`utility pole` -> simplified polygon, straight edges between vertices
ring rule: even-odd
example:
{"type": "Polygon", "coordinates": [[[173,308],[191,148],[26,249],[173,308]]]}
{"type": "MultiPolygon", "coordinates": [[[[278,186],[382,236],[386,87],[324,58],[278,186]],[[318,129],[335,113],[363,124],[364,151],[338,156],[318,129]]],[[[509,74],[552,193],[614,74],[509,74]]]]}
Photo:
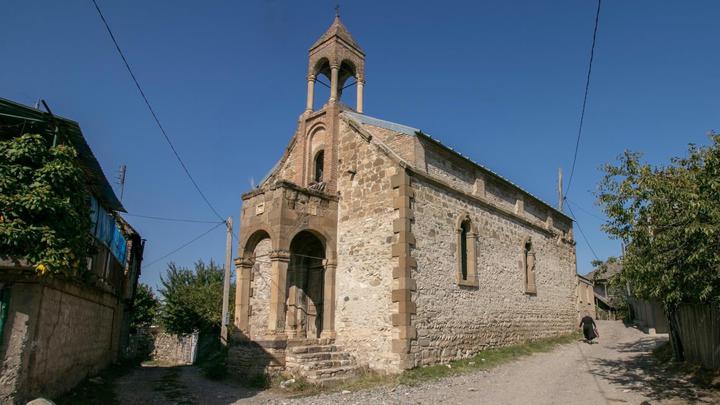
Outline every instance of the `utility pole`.
{"type": "Polygon", "coordinates": [[[228,326],[230,322],[229,319],[229,296],[231,272],[232,252],[232,239],[233,235],[232,224],[232,217],[228,217],[226,221],[227,236],[226,239],[226,256],[224,272],[223,295],[222,305],[221,336],[221,342],[224,346],[228,346],[228,326]]]}
{"type": "Polygon", "coordinates": [[[558,201],[558,210],[562,212],[563,210],[564,197],[563,194],[563,177],[562,168],[558,168],[558,181],[557,185],[558,195],[559,200],[558,201]]]}

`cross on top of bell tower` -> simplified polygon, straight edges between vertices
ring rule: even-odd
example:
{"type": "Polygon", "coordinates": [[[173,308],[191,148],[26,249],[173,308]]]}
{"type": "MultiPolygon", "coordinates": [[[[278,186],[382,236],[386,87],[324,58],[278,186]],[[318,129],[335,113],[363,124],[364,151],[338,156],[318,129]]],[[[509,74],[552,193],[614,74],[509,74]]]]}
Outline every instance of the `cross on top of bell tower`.
{"type": "Polygon", "coordinates": [[[329,103],[335,103],[339,100],[348,78],[354,77],[357,83],[357,102],[356,109],[358,113],[363,111],[363,88],[365,81],[364,73],[365,53],[351,35],[340,19],[339,6],[335,6],[335,19],[327,30],[312,46],[309,51],[308,82],[308,96],[306,112],[313,111],[313,92],[315,81],[318,75],[323,75],[330,79],[331,91],[329,103]]]}

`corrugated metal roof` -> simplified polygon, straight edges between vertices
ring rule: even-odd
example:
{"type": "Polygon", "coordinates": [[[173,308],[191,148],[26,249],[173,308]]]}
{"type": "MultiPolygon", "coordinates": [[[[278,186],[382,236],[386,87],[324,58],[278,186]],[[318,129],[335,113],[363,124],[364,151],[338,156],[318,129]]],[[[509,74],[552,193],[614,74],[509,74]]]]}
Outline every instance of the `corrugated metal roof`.
{"type": "Polygon", "coordinates": [[[567,215],[533,194],[506,178],[496,172],[466,156],[452,148],[444,144],[439,140],[423,132],[419,129],[404,125],[372,117],[352,111],[343,111],[343,113],[352,119],[364,125],[369,125],[383,128],[408,135],[415,136],[422,136],[428,139],[456,155],[468,161],[474,165],[520,190],[537,200],[556,212],[571,220],[571,218],[567,215]]]}

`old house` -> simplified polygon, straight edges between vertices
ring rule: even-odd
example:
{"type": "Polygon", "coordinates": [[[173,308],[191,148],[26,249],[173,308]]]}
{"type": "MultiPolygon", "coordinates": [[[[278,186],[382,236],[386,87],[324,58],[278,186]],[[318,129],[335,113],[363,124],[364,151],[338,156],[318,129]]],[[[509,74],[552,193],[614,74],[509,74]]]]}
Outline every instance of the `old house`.
{"type": "Polygon", "coordinates": [[[82,279],[61,276],[39,277],[33,265],[22,258],[8,258],[0,252],[0,370],[0,403],[23,403],[38,396],[52,397],[71,388],[85,377],[99,371],[121,356],[127,342],[131,306],[140,270],[144,243],[137,232],[118,214],[124,210],[76,122],[0,98],[0,139],[8,139],[24,133],[42,134],[48,139],[71,143],[78,152],[78,163],[84,170],[87,180],[87,192],[91,207],[92,227],[90,231],[95,253],[80,265],[86,266],[82,279]]]}
{"type": "Polygon", "coordinates": [[[577,274],[577,289],[576,293],[577,303],[577,317],[578,323],[585,315],[589,315],[596,319],[597,315],[595,303],[594,286],[593,281],[584,276],[577,274]]]}
{"type": "Polygon", "coordinates": [[[330,381],[351,375],[359,364],[386,373],[463,358],[481,350],[572,332],[576,318],[576,259],[571,218],[501,176],[449,148],[418,129],[364,115],[365,53],[336,15],[333,24],[309,49],[306,110],[299,117],[297,128],[282,157],[259,186],[243,195],[242,202],[233,343],[229,356],[230,366],[242,373],[280,368],[304,374],[312,381],[330,381]],[[329,100],[314,110],[314,88],[320,75],[331,82],[329,100]],[[340,102],[340,95],[355,80],[356,102],[354,109],[340,102]]]}

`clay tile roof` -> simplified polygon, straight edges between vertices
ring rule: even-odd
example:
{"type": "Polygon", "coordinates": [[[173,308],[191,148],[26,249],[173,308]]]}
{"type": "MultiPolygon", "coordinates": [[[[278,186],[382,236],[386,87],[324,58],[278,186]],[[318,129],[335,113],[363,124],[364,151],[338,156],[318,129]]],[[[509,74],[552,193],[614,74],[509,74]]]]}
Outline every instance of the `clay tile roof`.
{"type": "Polygon", "coordinates": [[[334,37],[338,37],[352,46],[358,50],[362,52],[362,48],[358,44],[352,37],[348,30],[341,21],[339,16],[337,14],[333,22],[329,28],[313,45],[310,49],[313,49],[334,37]]]}

